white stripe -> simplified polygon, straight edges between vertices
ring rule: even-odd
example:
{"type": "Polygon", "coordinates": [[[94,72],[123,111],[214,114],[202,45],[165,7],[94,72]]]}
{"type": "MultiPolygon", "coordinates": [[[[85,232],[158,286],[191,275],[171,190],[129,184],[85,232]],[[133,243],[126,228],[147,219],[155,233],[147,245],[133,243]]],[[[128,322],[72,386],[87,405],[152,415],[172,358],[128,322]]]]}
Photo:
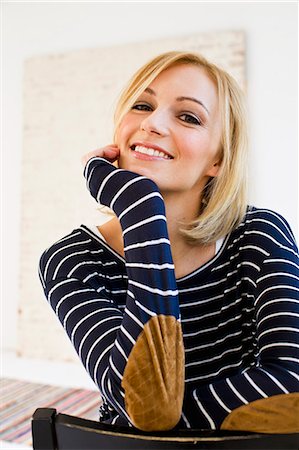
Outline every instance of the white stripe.
{"type": "Polygon", "coordinates": [[[151,310],[147,308],[138,301],[136,300],[135,302],[137,306],[147,313],[148,314],[153,317],[157,316],[157,313],[152,311],[151,310]]]}
{"type": "Polygon", "coordinates": [[[86,177],[88,173],[89,169],[89,166],[93,163],[91,162],[98,161],[103,161],[111,165],[113,165],[103,158],[99,157],[93,157],[89,159],[85,166],[84,171],[84,177],[86,177]]]}
{"type": "Polygon", "coordinates": [[[274,272],[276,273],[271,273],[259,278],[256,282],[258,283],[263,280],[272,277],[281,276],[285,276],[297,279],[298,281],[299,279],[299,277],[290,273],[280,272],[274,272]]]}
{"type": "Polygon", "coordinates": [[[125,275],[118,275],[112,276],[106,275],[106,278],[110,279],[108,280],[119,279],[127,279],[129,278],[125,275]]]}
{"type": "Polygon", "coordinates": [[[116,347],[119,351],[127,363],[128,359],[128,358],[125,353],[123,349],[120,345],[117,339],[116,338],[115,345],[116,347]]]}
{"type": "Polygon", "coordinates": [[[223,409],[229,413],[231,413],[231,409],[230,409],[225,405],[216,392],[212,384],[210,384],[209,387],[212,394],[217,401],[223,409]]]}
{"type": "Polygon", "coordinates": [[[153,192],[143,197],[125,209],[118,217],[119,220],[130,211],[135,208],[135,207],[148,200],[149,198],[158,197],[162,199],[163,199],[160,193],[158,192],[153,192]]]}
{"type": "Polygon", "coordinates": [[[260,267],[253,263],[248,261],[244,261],[242,262],[238,264],[237,263],[237,268],[240,268],[242,266],[249,266],[254,268],[258,271],[262,270],[260,268],[260,267]]]}
{"type": "Polygon", "coordinates": [[[272,236],[265,233],[258,231],[255,230],[251,231],[245,231],[244,235],[245,234],[247,235],[251,234],[255,234],[263,236],[267,238],[276,244],[278,247],[288,251],[296,255],[297,257],[297,252],[290,248],[283,245],[278,241],[273,238],[272,236]]]}
{"type": "Polygon", "coordinates": [[[121,327],[117,326],[108,330],[104,333],[94,342],[89,351],[86,358],[85,366],[88,371],[89,371],[89,361],[92,353],[97,344],[105,337],[116,330],[117,330],[121,327]]]}
{"type": "Polygon", "coordinates": [[[211,271],[215,271],[227,266],[228,265],[229,265],[232,263],[229,261],[225,263],[213,268],[212,270],[211,268],[211,271]]]}
{"type": "Polygon", "coordinates": [[[146,177],[144,176],[141,176],[134,178],[130,180],[124,185],[122,187],[115,195],[113,199],[110,204],[110,209],[113,209],[113,207],[116,201],[123,192],[130,186],[141,180],[146,179],[146,177]]]}
{"type": "Polygon", "coordinates": [[[266,373],[266,374],[280,389],[287,394],[290,392],[275,378],[275,377],[261,367],[259,369],[265,373],[266,373]]]}
{"type": "Polygon", "coordinates": [[[251,245],[247,245],[245,246],[239,247],[239,250],[251,249],[256,250],[262,253],[267,256],[271,255],[265,250],[257,246],[251,245]]]}
{"type": "Polygon", "coordinates": [[[285,347],[283,346],[290,347],[299,348],[299,344],[297,344],[289,342],[279,342],[275,343],[272,343],[261,347],[260,349],[260,353],[266,349],[274,347],[285,347]]]}
{"type": "Polygon", "coordinates": [[[83,281],[84,283],[90,279],[91,278],[95,276],[99,275],[98,272],[95,272],[91,274],[84,278],[83,281]]]}
{"type": "Polygon", "coordinates": [[[288,327],[275,327],[277,328],[272,328],[265,331],[260,334],[259,337],[260,338],[264,335],[268,333],[279,331],[290,331],[299,332],[299,330],[298,328],[288,327]]]}
{"type": "Polygon", "coordinates": [[[108,321],[113,320],[116,318],[119,318],[119,316],[113,317],[110,316],[101,320],[95,324],[90,328],[88,330],[82,339],[78,350],[79,357],[82,359],[82,355],[81,354],[84,343],[92,331],[102,324],[108,321]]]}
{"type": "MultiPolygon", "coordinates": [[[[96,289],[96,292],[99,293],[102,291],[105,291],[106,287],[105,289],[105,286],[101,286],[100,288],[96,289]]],[[[108,290],[107,291],[108,293],[108,290]]]]}
{"type": "Polygon", "coordinates": [[[39,265],[38,270],[39,276],[43,287],[45,290],[46,286],[45,281],[43,278],[43,277],[40,266],[39,265]]]}
{"type": "Polygon", "coordinates": [[[297,300],[285,298],[282,298],[273,300],[270,301],[265,303],[258,309],[257,316],[259,315],[261,310],[265,307],[273,303],[278,303],[283,302],[290,303],[288,302],[294,303],[298,303],[299,305],[299,301],[297,300]]]}
{"type": "Polygon", "coordinates": [[[90,189],[90,183],[93,173],[94,172],[96,167],[93,167],[90,172],[88,178],[86,180],[86,185],[88,189],[89,191],[90,189]]]}
{"type": "Polygon", "coordinates": [[[119,170],[115,169],[117,170],[115,170],[111,172],[106,176],[102,182],[98,191],[96,197],[97,202],[100,203],[100,197],[105,186],[109,180],[111,178],[115,175],[119,173],[119,170]]]}
{"type": "Polygon", "coordinates": [[[109,361],[110,365],[115,374],[119,377],[120,381],[122,381],[123,377],[119,371],[117,369],[112,360],[112,356],[110,354],[109,361]]]}
{"type": "Polygon", "coordinates": [[[241,318],[242,316],[241,314],[239,315],[229,319],[226,321],[221,323],[214,327],[209,328],[200,330],[195,332],[189,333],[184,333],[184,335],[182,336],[187,337],[196,336],[200,334],[205,333],[212,331],[217,330],[222,326],[226,325],[228,323],[236,320],[241,318]]]}
{"type": "Polygon", "coordinates": [[[163,264],[158,264],[150,263],[146,264],[142,263],[126,263],[126,267],[131,267],[151,269],[166,269],[164,268],[170,269],[174,269],[174,264],[165,263],[163,264]]]}
{"type": "MultiPolygon", "coordinates": [[[[242,277],[241,280],[243,281],[247,281],[251,283],[255,288],[257,287],[256,283],[248,277],[242,277]]],[[[251,297],[254,297],[252,294],[251,297]]]]}
{"type": "Polygon", "coordinates": [[[211,428],[212,429],[216,429],[216,426],[213,420],[207,412],[200,401],[199,400],[197,396],[195,389],[193,392],[193,396],[198,405],[199,408],[209,423],[211,428]]]}
{"type": "Polygon", "coordinates": [[[253,387],[262,397],[267,398],[268,398],[268,396],[263,390],[259,388],[256,384],[250,377],[248,374],[249,373],[244,372],[244,376],[253,387]]]}
{"type": "MultiPolygon", "coordinates": [[[[109,377],[107,380],[108,391],[109,390],[111,398],[113,398],[114,403],[117,405],[117,409],[121,411],[124,417],[125,416],[127,419],[129,423],[130,421],[130,420],[129,416],[119,403],[116,401],[115,396],[112,392],[111,385],[111,381],[109,377]]],[[[120,388],[117,388],[118,392],[120,392],[120,388]]]]}
{"type": "Polygon", "coordinates": [[[135,301],[135,296],[129,289],[127,292],[127,295],[134,299],[135,301]]]}
{"type": "Polygon", "coordinates": [[[257,298],[254,304],[256,307],[256,305],[260,299],[265,293],[270,291],[272,290],[283,289],[288,289],[292,290],[299,291],[299,289],[295,287],[288,285],[277,285],[270,287],[264,290],[257,298]]]}
{"type": "Polygon", "coordinates": [[[166,222],[166,217],[163,215],[156,215],[154,216],[143,220],[127,228],[123,231],[123,236],[127,233],[146,224],[150,223],[155,221],[162,220],[166,222]]]}
{"type": "MultiPolygon", "coordinates": [[[[91,242],[91,239],[89,239],[85,241],[81,241],[66,245],[66,246],[60,248],[53,253],[52,254],[48,260],[46,266],[45,265],[44,278],[46,278],[48,267],[51,261],[54,257],[55,255],[64,250],[71,247],[80,245],[85,244],[87,244],[91,242]]],[[[75,253],[77,254],[81,254],[80,251],[79,253],[75,253]]],[[[85,253],[89,250],[85,251],[83,252],[85,253]]]]}
{"type": "Polygon", "coordinates": [[[266,223],[278,230],[278,231],[286,240],[289,244],[293,245],[293,243],[283,232],[279,227],[272,222],[268,221],[264,219],[252,219],[252,222],[256,221],[266,223]]]}
{"type": "Polygon", "coordinates": [[[104,266],[108,266],[117,264],[116,261],[109,262],[105,263],[102,263],[102,261],[85,261],[81,262],[75,266],[73,268],[67,275],[67,277],[70,277],[77,269],[78,268],[85,265],[90,265],[94,264],[104,266]]]}
{"type": "Polygon", "coordinates": [[[242,349],[242,344],[241,346],[230,349],[229,349],[218,355],[214,357],[206,359],[202,359],[199,361],[197,361],[185,364],[185,367],[189,367],[194,366],[205,363],[217,360],[217,359],[221,359],[224,355],[238,351],[242,349]]]}
{"type": "Polygon", "coordinates": [[[124,311],[124,312],[132,318],[139,326],[139,327],[143,329],[143,324],[130,310],[126,307],[124,311]]]}
{"type": "Polygon", "coordinates": [[[66,298],[68,298],[78,293],[89,292],[94,292],[94,290],[92,289],[78,289],[80,290],[72,291],[72,292],[65,295],[60,299],[55,308],[55,313],[58,314],[58,310],[60,306],[66,298]]]}
{"type": "Polygon", "coordinates": [[[274,259],[266,259],[265,258],[264,263],[281,262],[287,263],[292,265],[299,269],[299,265],[292,261],[284,259],[280,258],[282,259],[276,259],[272,258],[274,259]]]}
{"type": "Polygon", "coordinates": [[[95,380],[97,376],[98,367],[102,358],[104,357],[106,353],[107,353],[113,348],[114,344],[112,344],[108,346],[99,357],[95,365],[94,371],[93,374],[93,379],[95,380]]]}
{"type": "Polygon", "coordinates": [[[278,357],[278,359],[288,361],[299,363],[299,359],[290,357],[278,357]]]}
{"type": "Polygon", "coordinates": [[[93,254],[98,254],[103,253],[104,250],[102,249],[98,249],[100,250],[91,250],[90,253],[93,254]]]}
{"type": "Polygon", "coordinates": [[[211,313],[204,314],[199,316],[193,317],[186,319],[182,319],[182,322],[186,323],[189,322],[193,322],[201,320],[207,318],[207,317],[216,316],[220,314],[222,314],[223,311],[229,309],[229,308],[234,306],[241,302],[243,300],[240,298],[231,303],[228,303],[230,304],[224,306],[219,310],[217,310],[211,313]]]}
{"type": "Polygon", "coordinates": [[[120,416],[118,413],[113,420],[112,419],[111,423],[113,426],[116,422],[116,421],[120,416]]]}
{"type": "Polygon", "coordinates": [[[74,278],[70,278],[66,280],[64,280],[62,281],[57,283],[53,288],[51,288],[48,294],[48,301],[50,301],[50,298],[53,292],[59,287],[70,282],[76,281],[77,282],[78,280],[74,278]]]}
{"type": "Polygon", "coordinates": [[[134,346],[136,343],[136,342],[126,329],[125,329],[123,325],[121,325],[120,329],[124,334],[131,342],[134,346]]]}
{"type": "Polygon", "coordinates": [[[99,314],[103,312],[104,311],[110,310],[115,311],[115,308],[114,308],[108,307],[110,308],[103,308],[99,310],[93,311],[92,312],[88,314],[79,321],[73,329],[72,333],[71,334],[71,340],[74,344],[74,336],[79,326],[86,320],[92,316],[96,314],[99,314]]]}
{"type": "MultiPolygon", "coordinates": [[[[69,310],[65,316],[63,323],[64,328],[66,328],[66,323],[70,315],[76,310],[87,304],[101,301],[103,300],[89,300],[89,301],[84,302],[77,305],[70,310],[69,310]]],[[[111,303],[107,300],[104,300],[107,303],[111,303]]]]}
{"type": "MultiPolygon", "coordinates": [[[[186,303],[182,304],[180,304],[180,309],[186,308],[187,307],[199,305],[200,306],[203,304],[208,303],[210,302],[224,297],[224,294],[220,294],[222,295],[218,295],[214,297],[213,297],[203,300],[200,299],[193,302],[186,303]]],[[[181,291],[179,288],[179,293],[181,293],[181,291]]]]}
{"type": "Polygon", "coordinates": [[[280,312],[278,313],[272,314],[265,317],[261,320],[259,321],[257,326],[259,327],[263,321],[267,320],[274,317],[286,316],[299,317],[299,314],[295,313],[287,312],[280,312]]]}
{"type": "Polygon", "coordinates": [[[224,278],[220,280],[212,283],[210,283],[196,287],[192,288],[184,289],[180,289],[180,293],[191,292],[197,291],[209,287],[215,286],[223,282],[226,282],[227,280],[228,279],[224,278]]]}
{"type": "Polygon", "coordinates": [[[128,181],[123,185],[115,195],[110,204],[110,209],[113,209],[113,207],[116,201],[123,192],[130,186],[141,180],[146,179],[146,177],[144,176],[139,176],[128,181]]]}
{"type": "Polygon", "coordinates": [[[191,426],[187,418],[184,413],[183,411],[182,413],[182,417],[185,423],[187,428],[191,428],[191,426]]]}
{"type": "Polygon", "coordinates": [[[68,255],[61,260],[57,266],[52,279],[55,280],[57,275],[57,273],[62,264],[68,259],[74,256],[84,254],[89,253],[89,250],[84,250],[84,251],[72,253],[73,254],[68,255]]]}
{"type": "Polygon", "coordinates": [[[227,379],[225,380],[231,389],[234,393],[244,404],[248,404],[248,402],[237,390],[233,385],[230,380],[229,378],[225,378],[227,379]]]}
{"type": "Polygon", "coordinates": [[[204,348],[206,349],[207,348],[211,346],[213,346],[213,347],[218,344],[225,341],[226,340],[231,337],[238,336],[241,334],[242,334],[242,330],[241,330],[231,334],[230,334],[226,336],[225,337],[212,342],[208,344],[204,344],[194,347],[192,347],[185,349],[185,353],[191,352],[197,350],[204,348]]]}
{"type": "Polygon", "coordinates": [[[169,239],[163,238],[160,239],[147,241],[146,241],[139,243],[132,244],[128,246],[124,247],[124,251],[130,250],[132,249],[145,247],[149,246],[158,245],[163,243],[171,245],[169,239]]]}
{"type": "Polygon", "coordinates": [[[221,367],[217,372],[207,374],[207,375],[196,377],[190,378],[185,380],[185,382],[191,382],[200,380],[217,376],[225,370],[225,369],[238,367],[243,364],[243,361],[240,361],[237,363],[221,367]]]}
{"type": "Polygon", "coordinates": [[[131,280],[129,280],[129,284],[135,286],[152,293],[157,294],[164,296],[177,296],[178,294],[178,290],[163,290],[156,288],[152,288],[148,286],[138,282],[131,280]]]}
{"type": "Polygon", "coordinates": [[[273,216],[277,218],[288,231],[291,232],[291,231],[287,223],[277,214],[273,211],[265,209],[259,209],[259,211],[249,211],[248,214],[255,214],[260,212],[264,212],[273,216]]]}
{"type": "Polygon", "coordinates": [[[293,372],[294,371],[287,370],[287,372],[288,372],[293,376],[299,381],[299,375],[293,372]]]}

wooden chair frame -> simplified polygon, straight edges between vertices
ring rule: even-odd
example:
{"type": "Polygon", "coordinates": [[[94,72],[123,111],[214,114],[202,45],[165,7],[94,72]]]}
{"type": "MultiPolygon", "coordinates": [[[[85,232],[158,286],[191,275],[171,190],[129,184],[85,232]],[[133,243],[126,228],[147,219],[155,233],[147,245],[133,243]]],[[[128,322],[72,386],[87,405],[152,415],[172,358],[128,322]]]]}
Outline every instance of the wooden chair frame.
{"type": "Polygon", "coordinates": [[[128,449],[132,450],[151,449],[193,449],[218,450],[222,449],[233,450],[241,450],[245,449],[256,450],[299,450],[299,433],[287,434],[266,434],[235,431],[218,431],[189,429],[151,433],[143,432],[134,428],[130,429],[88,420],[68,415],[57,413],[55,409],[49,408],[38,408],[33,415],[32,422],[33,450],[123,450],[128,449]]]}

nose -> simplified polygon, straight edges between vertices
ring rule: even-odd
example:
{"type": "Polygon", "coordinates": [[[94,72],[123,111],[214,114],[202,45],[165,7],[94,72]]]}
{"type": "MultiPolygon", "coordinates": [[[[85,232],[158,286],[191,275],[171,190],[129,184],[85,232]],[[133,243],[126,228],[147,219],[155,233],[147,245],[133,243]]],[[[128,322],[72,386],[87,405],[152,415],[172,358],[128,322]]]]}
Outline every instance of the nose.
{"type": "Polygon", "coordinates": [[[140,125],[140,129],[145,131],[150,134],[156,134],[162,136],[164,136],[168,134],[168,123],[165,111],[161,111],[157,109],[156,109],[146,116],[142,121],[140,125]]]}

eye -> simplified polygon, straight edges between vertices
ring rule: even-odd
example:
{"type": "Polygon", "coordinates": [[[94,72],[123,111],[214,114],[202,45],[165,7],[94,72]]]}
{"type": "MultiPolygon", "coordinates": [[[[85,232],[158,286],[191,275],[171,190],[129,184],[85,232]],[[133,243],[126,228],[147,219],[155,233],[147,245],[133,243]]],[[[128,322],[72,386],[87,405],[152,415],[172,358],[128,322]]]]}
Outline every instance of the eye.
{"type": "Polygon", "coordinates": [[[134,104],[131,109],[137,110],[140,111],[151,111],[152,109],[152,108],[149,104],[145,103],[136,103],[138,104],[134,104]]]}
{"type": "Polygon", "coordinates": [[[186,113],[184,113],[179,116],[183,121],[189,124],[197,125],[201,125],[202,123],[198,118],[190,114],[186,113]]]}

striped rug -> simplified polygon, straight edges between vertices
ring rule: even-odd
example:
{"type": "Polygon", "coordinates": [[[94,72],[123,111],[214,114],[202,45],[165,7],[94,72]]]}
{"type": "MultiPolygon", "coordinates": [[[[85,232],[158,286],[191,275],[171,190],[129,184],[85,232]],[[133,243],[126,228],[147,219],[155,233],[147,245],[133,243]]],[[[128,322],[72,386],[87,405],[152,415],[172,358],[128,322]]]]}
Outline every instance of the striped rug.
{"type": "Polygon", "coordinates": [[[98,420],[98,410],[101,403],[100,394],[95,391],[74,388],[74,389],[21,381],[16,379],[3,378],[1,381],[1,392],[0,396],[1,400],[0,413],[0,439],[3,441],[10,441],[28,446],[32,446],[31,428],[31,419],[34,412],[37,408],[44,407],[50,407],[54,408],[59,412],[77,416],[92,420],[98,420]]]}

